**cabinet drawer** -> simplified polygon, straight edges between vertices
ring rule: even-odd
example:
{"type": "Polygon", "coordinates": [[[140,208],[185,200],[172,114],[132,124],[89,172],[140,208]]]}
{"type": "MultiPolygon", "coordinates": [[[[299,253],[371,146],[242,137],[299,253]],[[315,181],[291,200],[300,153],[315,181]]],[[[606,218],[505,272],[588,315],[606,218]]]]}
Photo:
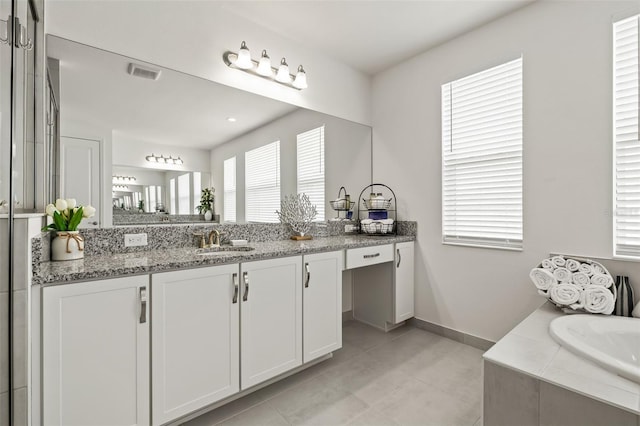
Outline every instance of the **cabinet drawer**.
{"type": "Polygon", "coordinates": [[[384,245],[351,249],[346,250],[346,269],[349,269],[361,267],[379,263],[390,262],[394,260],[394,255],[393,244],[388,244],[384,245]]]}

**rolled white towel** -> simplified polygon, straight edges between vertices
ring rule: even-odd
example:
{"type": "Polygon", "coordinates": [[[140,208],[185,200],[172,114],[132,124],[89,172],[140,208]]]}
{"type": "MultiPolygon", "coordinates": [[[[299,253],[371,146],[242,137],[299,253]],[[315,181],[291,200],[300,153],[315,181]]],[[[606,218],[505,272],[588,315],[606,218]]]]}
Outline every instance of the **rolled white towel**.
{"type": "Polygon", "coordinates": [[[593,269],[590,264],[585,263],[581,263],[577,271],[587,274],[588,276],[592,276],[594,272],[593,269]]]}
{"type": "Polygon", "coordinates": [[[581,288],[572,283],[560,283],[558,284],[554,284],[550,287],[549,292],[550,297],[552,301],[558,304],[566,306],[580,302],[581,288]]]}
{"type": "Polygon", "coordinates": [[[530,278],[539,290],[547,291],[553,284],[557,284],[558,282],[557,280],[551,272],[545,269],[539,268],[533,268],[529,274],[530,278]]]}
{"type": "Polygon", "coordinates": [[[556,279],[561,282],[571,282],[572,276],[573,275],[567,268],[561,267],[553,271],[553,274],[556,279]]]}
{"type": "Polygon", "coordinates": [[[572,276],[572,280],[575,284],[580,286],[584,288],[589,285],[590,285],[591,282],[589,277],[586,273],[582,272],[574,272],[572,276]]]}
{"type": "Polygon", "coordinates": [[[578,261],[574,259],[567,259],[566,262],[566,267],[569,271],[574,272],[578,271],[579,267],[581,263],[578,261]]]}
{"type": "Polygon", "coordinates": [[[394,222],[394,220],[390,218],[386,219],[385,219],[378,221],[382,224],[387,225],[392,225],[394,222]]]}
{"type": "Polygon", "coordinates": [[[591,284],[595,286],[599,286],[603,287],[608,288],[613,284],[613,280],[611,276],[603,274],[594,274],[590,279],[591,284]]]}
{"type": "Polygon", "coordinates": [[[363,219],[362,221],[361,219],[361,224],[367,225],[372,223],[375,222],[371,219],[363,219]]]}
{"type": "Polygon", "coordinates": [[[594,272],[594,274],[606,274],[606,272],[604,268],[598,264],[595,263],[591,265],[594,272]]]}
{"type": "Polygon", "coordinates": [[[554,270],[558,267],[550,260],[552,259],[543,259],[541,263],[543,268],[552,271],[554,270]]]}
{"type": "Polygon", "coordinates": [[[566,260],[561,256],[555,256],[551,258],[551,261],[558,267],[564,267],[566,264],[566,260]]]}
{"type": "Polygon", "coordinates": [[[613,312],[615,305],[615,301],[612,293],[607,288],[595,285],[597,286],[590,286],[584,289],[582,293],[582,297],[584,308],[587,312],[605,314],[609,315],[613,312]]]}

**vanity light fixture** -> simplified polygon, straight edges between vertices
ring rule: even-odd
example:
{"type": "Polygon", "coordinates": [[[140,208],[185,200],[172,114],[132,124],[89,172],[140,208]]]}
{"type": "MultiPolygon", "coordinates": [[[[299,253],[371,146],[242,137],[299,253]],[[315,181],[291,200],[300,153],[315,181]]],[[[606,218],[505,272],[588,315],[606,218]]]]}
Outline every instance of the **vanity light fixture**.
{"type": "Polygon", "coordinates": [[[298,90],[304,89],[308,87],[306,73],[302,65],[299,66],[295,75],[290,74],[289,68],[285,58],[281,58],[280,65],[276,68],[272,67],[270,59],[265,49],[263,50],[259,61],[251,59],[250,52],[244,40],[238,53],[228,51],[223,54],[223,60],[228,67],[237,69],[298,90]]]}
{"type": "Polygon", "coordinates": [[[132,183],[136,181],[136,178],[132,176],[121,176],[115,175],[117,176],[112,176],[112,183],[115,184],[121,184],[132,183]]]}
{"type": "Polygon", "coordinates": [[[157,156],[156,155],[152,153],[151,155],[146,156],[146,160],[149,162],[154,163],[172,165],[180,165],[184,164],[183,160],[179,157],[174,158],[173,156],[165,157],[163,155],[157,156]]]}

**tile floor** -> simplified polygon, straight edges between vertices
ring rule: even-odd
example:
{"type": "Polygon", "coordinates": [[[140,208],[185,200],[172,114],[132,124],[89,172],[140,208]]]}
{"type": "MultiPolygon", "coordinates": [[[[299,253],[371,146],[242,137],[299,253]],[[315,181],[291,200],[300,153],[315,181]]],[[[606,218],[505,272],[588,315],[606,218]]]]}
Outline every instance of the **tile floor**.
{"type": "Polygon", "coordinates": [[[383,426],[390,425],[435,425],[439,426],[460,425],[473,426],[480,425],[482,384],[481,369],[482,351],[426,331],[407,326],[385,333],[355,321],[348,321],[343,326],[343,348],[335,352],[333,358],[187,422],[186,426],[238,425],[243,426],[320,425],[324,426],[343,425],[383,426]]]}

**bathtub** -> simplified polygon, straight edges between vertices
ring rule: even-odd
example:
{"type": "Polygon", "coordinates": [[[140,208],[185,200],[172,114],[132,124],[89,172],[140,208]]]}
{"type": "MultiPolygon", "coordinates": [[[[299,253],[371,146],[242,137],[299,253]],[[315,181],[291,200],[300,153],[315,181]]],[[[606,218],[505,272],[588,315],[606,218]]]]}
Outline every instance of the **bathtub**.
{"type": "Polygon", "coordinates": [[[577,355],[590,360],[610,371],[635,382],[640,384],[640,319],[624,317],[581,314],[573,314],[554,319],[549,326],[551,336],[560,344],[577,355]]]}

